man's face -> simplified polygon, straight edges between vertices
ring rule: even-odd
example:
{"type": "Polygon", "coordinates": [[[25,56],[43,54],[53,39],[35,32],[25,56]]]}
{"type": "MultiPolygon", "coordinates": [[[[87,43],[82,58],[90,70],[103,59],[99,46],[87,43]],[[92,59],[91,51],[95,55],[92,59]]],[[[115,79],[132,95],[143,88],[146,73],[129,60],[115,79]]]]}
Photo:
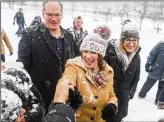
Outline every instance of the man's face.
{"type": "Polygon", "coordinates": [[[24,11],[21,9],[18,11],[21,13],[24,11]]]}
{"type": "Polygon", "coordinates": [[[76,30],[80,30],[82,26],[82,19],[75,19],[75,26],[76,30]]]}
{"type": "Polygon", "coordinates": [[[44,7],[42,12],[44,21],[44,22],[46,26],[49,30],[56,30],[60,28],[60,26],[62,18],[62,13],[60,4],[57,2],[47,2],[45,5],[45,9],[44,7]]]}

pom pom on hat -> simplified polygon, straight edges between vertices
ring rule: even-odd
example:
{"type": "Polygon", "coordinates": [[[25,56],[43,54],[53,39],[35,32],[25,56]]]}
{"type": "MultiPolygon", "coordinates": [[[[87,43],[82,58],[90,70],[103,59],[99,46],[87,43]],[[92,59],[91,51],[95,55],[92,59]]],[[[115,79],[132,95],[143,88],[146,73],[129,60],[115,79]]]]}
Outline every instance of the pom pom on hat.
{"type": "Polygon", "coordinates": [[[104,25],[100,26],[99,26],[94,29],[93,32],[96,33],[100,34],[101,37],[106,40],[110,40],[109,39],[111,35],[111,31],[108,26],[104,25]]]}
{"type": "Polygon", "coordinates": [[[90,33],[92,34],[89,34],[84,38],[82,43],[80,47],[80,51],[86,50],[91,51],[97,53],[98,53],[104,57],[106,52],[107,44],[108,46],[108,41],[102,38],[99,34],[95,33],[90,33]]]}
{"type": "Polygon", "coordinates": [[[1,88],[1,122],[13,122],[17,117],[19,113],[22,106],[22,102],[18,95],[16,94],[12,91],[5,88],[1,88]]]}
{"type": "Polygon", "coordinates": [[[129,22],[123,26],[121,30],[121,39],[120,37],[121,40],[125,38],[134,37],[139,38],[139,30],[137,26],[138,25],[133,24],[135,23],[129,22]]]}
{"type": "Polygon", "coordinates": [[[129,19],[127,19],[123,21],[122,26],[123,26],[128,23],[132,21],[129,19]]]}

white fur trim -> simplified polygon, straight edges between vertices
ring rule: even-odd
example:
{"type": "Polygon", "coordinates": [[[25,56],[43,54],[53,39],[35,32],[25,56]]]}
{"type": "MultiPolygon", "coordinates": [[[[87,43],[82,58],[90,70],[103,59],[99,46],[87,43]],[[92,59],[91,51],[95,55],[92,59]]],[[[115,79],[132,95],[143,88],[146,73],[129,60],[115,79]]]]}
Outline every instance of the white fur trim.
{"type": "Polygon", "coordinates": [[[129,65],[133,58],[136,54],[136,53],[138,50],[138,48],[135,52],[131,53],[128,57],[127,54],[121,51],[120,48],[120,40],[117,40],[115,44],[115,51],[119,61],[121,62],[123,67],[124,67],[124,71],[126,71],[129,65]]]}

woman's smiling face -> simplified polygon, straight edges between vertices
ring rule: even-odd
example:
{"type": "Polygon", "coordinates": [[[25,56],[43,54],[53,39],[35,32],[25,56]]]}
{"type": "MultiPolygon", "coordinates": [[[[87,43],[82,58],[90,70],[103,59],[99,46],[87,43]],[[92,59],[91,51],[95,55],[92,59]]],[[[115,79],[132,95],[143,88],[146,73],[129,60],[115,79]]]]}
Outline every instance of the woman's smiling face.
{"type": "Polygon", "coordinates": [[[92,70],[97,68],[98,66],[98,54],[94,52],[85,50],[83,51],[82,52],[82,57],[85,67],[89,69],[93,69],[92,70]]]}

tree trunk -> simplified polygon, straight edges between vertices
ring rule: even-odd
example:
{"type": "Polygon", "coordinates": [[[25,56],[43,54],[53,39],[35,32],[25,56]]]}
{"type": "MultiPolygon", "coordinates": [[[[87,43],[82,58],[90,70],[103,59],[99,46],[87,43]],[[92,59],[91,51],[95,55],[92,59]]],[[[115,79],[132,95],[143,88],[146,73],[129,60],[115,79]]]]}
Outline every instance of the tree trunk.
{"type": "Polygon", "coordinates": [[[142,28],[142,24],[143,18],[141,18],[140,23],[140,31],[142,28]]]}
{"type": "Polygon", "coordinates": [[[122,26],[123,17],[121,15],[120,19],[121,17],[121,24],[122,26]]]}
{"type": "Polygon", "coordinates": [[[106,25],[108,22],[108,16],[106,14],[106,25]]]}

